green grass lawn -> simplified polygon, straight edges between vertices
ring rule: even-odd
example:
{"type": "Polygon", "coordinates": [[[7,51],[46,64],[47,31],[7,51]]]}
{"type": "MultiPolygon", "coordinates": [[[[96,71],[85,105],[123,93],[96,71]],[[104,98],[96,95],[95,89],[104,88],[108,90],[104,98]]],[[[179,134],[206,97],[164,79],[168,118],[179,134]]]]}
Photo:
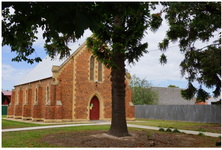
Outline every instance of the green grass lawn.
{"type": "Polygon", "coordinates": [[[179,129],[190,130],[206,132],[211,132],[220,133],[220,131],[218,131],[210,129],[205,128],[202,126],[209,127],[216,127],[214,126],[220,127],[221,125],[222,124],[206,123],[189,122],[174,121],[158,120],[154,120],[140,119],[136,119],[136,121],[145,121],[143,122],[128,122],[131,124],[144,125],[148,126],[163,127],[168,128],[172,128],[176,129],[175,128],[179,129]]]}
{"type": "Polygon", "coordinates": [[[2,119],[2,129],[6,129],[17,128],[29,127],[42,126],[46,126],[50,124],[45,124],[41,125],[43,124],[28,123],[16,121],[6,120],[7,119],[2,119]]]}

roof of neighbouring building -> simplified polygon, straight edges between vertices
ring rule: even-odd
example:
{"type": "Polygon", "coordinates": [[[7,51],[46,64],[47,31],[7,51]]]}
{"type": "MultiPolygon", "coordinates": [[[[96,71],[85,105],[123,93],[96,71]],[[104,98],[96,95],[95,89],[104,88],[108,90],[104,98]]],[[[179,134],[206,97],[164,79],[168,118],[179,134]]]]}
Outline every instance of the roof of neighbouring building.
{"type": "Polygon", "coordinates": [[[211,102],[216,102],[220,100],[221,98],[221,93],[220,96],[216,97],[212,97],[205,101],[207,101],[207,104],[211,104],[211,102]]]}
{"type": "Polygon", "coordinates": [[[3,94],[7,96],[10,96],[11,95],[11,91],[2,91],[3,94]]]}
{"type": "Polygon", "coordinates": [[[195,100],[194,98],[190,100],[186,100],[183,98],[182,98],[181,94],[181,90],[185,90],[183,88],[179,88],[165,87],[152,87],[152,91],[157,91],[159,96],[159,100],[158,105],[193,105],[195,104],[195,100]]]}
{"type": "MultiPolygon", "coordinates": [[[[58,54],[53,60],[48,56],[47,56],[38,64],[27,74],[18,82],[15,86],[24,84],[40,80],[52,77],[52,70],[51,72],[52,66],[59,66],[66,62],[66,61],[69,57],[68,58],[64,58],[60,60],[58,54]]],[[[70,54],[71,57],[85,41],[79,41],[81,42],[77,42],[70,46],[68,47],[71,49],[70,54]]]]}

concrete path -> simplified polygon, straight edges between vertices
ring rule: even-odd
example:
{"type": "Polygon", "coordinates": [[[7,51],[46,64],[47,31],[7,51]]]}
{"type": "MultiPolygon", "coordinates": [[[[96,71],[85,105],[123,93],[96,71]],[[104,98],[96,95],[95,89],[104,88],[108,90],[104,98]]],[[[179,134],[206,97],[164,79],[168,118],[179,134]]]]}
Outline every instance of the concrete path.
{"type": "MultiPolygon", "coordinates": [[[[195,131],[187,130],[177,129],[181,132],[183,132],[187,134],[191,134],[198,135],[199,133],[203,133],[205,136],[218,137],[222,135],[219,133],[215,133],[205,132],[195,131]]],[[[158,130],[161,128],[157,127],[147,126],[142,125],[128,124],[126,125],[129,127],[131,127],[145,129],[158,130]]],[[[164,128],[165,130],[168,128],[164,128]]],[[[172,130],[174,130],[173,128],[172,130]]]]}
{"type": "Polygon", "coordinates": [[[80,126],[84,126],[97,125],[101,125],[112,124],[109,122],[98,122],[100,123],[96,123],[92,124],[93,123],[87,124],[72,124],[60,125],[46,126],[30,127],[20,128],[6,129],[2,129],[2,132],[8,132],[19,131],[34,130],[40,129],[55,128],[67,127],[80,126]]]}
{"type": "MultiPolygon", "coordinates": [[[[94,121],[93,123],[85,124],[73,124],[59,125],[47,126],[31,127],[22,128],[6,129],[2,129],[2,132],[9,132],[20,131],[35,130],[40,129],[55,128],[68,127],[79,126],[102,125],[109,125],[112,123],[108,121],[94,121]]],[[[159,127],[155,127],[149,126],[140,125],[130,124],[128,122],[127,126],[129,127],[145,129],[158,130],[159,130],[159,127]]],[[[183,132],[187,134],[191,134],[198,135],[200,133],[199,131],[195,131],[187,130],[177,129],[181,132],[183,132]]],[[[213,133],[205,132],[200,132],[202,133],[206,136],[217,137],[221,136],[221,134],[219,133],[213,133]]],[[[164,128],[165,130],[168,128],[164,128]]]]}

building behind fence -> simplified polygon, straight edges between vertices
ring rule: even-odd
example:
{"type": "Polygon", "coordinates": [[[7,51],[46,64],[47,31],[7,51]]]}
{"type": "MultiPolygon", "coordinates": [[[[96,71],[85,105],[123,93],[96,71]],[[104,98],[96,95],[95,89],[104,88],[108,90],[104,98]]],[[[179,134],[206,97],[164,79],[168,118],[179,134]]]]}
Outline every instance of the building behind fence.
{"type": "Polygon", "coordinates": [[[212,123],[221,123],[221,108],[215,105],[135,105],[135,117],[136,119],[140,118],[147,119],[169,120],[182,121],[201,122],[212,123]]]}
{"type": "Polygon", "coordinates": [[[157,91],[159,99],[158,105],[195,105],[195,98],[190,99],[192,100],[187,100],[183,98],[182,98],[181,94],[181,90],[186,90],[181,88],[164,87],[152,87],[152,91],[157,91]]]}

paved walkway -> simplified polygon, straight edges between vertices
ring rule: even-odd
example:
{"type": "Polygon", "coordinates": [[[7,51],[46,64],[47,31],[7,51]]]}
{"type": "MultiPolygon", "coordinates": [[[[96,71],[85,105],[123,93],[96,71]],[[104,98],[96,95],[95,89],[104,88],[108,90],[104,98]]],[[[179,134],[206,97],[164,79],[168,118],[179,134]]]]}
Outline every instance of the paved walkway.
{"type": "MultiPolygon", "coordinates": [[[[145,129],[158,130],[161,128],[157,127],[147,126],[142,125],[128,124],[126,125],[129,127],[140,128],[145,129]]],[[[181,132],[183,132],[187,134],[191,134],[198,135],[200,132],[200,131],[195,131],[187,130],[177,129],[181,132]]],[[[217,137],[221,136],[221,134],[219,133],[215,133],[205,132],[201,132],[202,133],[206,136],[217,137]]],[[[165,130],[168,128],[164,128],[165,130]]]]}
{"type": "Polygon", "coordinates": [[[100,123],[95,123],[85,124],[87,123],[83,124],[74,124],[58,125],[46,126],[30,127],[20,128],[6,129],[2,129],[2,132],[9,132],[18,131],[33,130],[40,129],[55,128],[67,127],[80,126],[84,126],[97,125],[101,125],[112,124],[109,122],[98,122],[100,123]]]}
{"type": "MultiPolygon", "coordinates": [[[[109,125],[112,123],[109,121],[90,121],[90,123],[80,124],[82,123],[78,124],[73,124],[57,125],[47,126],[31,127],[22,128],[6,129],[2,129],[2,132],[10,132],[19,131],[34,130],[41,129],[54,128],[69,127],[78,126],[82,126],[99,125],[109,125]]],[[[146,126],[142,125],[138,125],[127,123],[127,126],[130,127],[145,129],[158,130],[159,130],[159,127],[146,126]]],[[[195,131],[187,130],[178,129],[178,130],[187,134],[191,134],[198,135],[200,133],[199,131],[195,131]]],[[[202,133],[206,136],[217,137],[221,136],[221,134],[219,133],[213,133],[205,132],[200,132],[202,133]]],[[[165,130],[168,128],[164,128],[165,130]]]]}

